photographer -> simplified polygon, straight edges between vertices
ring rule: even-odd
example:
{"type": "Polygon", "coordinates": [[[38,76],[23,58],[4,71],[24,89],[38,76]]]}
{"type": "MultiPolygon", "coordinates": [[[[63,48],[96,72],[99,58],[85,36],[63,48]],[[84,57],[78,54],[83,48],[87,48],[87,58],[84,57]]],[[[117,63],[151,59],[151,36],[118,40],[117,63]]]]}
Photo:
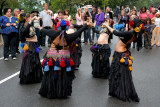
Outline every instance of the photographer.
{"type": "MultiPolygon", "coordinates": [[[[84,32],[84,41],[86,46],[88,43],[88,38],[91,46],[92,44],[91,35],[90,31],[91,33],[91,28],[89,26],[88,29],[87,28],[84,32]]],[[[84,21],[88,21],[86,22],[90,21],[88,20],[92,18],[91,13],[89,11],[88,7],[85,7],[83,15],[84,19],[84,21]]]]}
{"type": "Polygon", "coordinates": [[[25,20],[25,18],[23,18],[27,15],[24,13],[20,13],[18,16],[19,24],[18,29],[19,27],[19,41],[20,39],[21,43],[24,43],[26,41],[21,32],[21,30],[24,24],[25,20]]]}
{"type": "MultiPolygon", "coordinates": [[[[93,6],[93,11],[91,12],[92,18],[92,23],[96,22],[95,21],[95,17],[97,13],[97,6],[93,6]]],[[[92,28],[92,45],[94,43],[94,39],[95,35],[93,31],[94,28],[92,28]]]]}
{"type": "MultiPolygon", "coordinates": [[[[110,7],[106,7],[105,18],[106,21],[110,20],[109,21],[111,22],[110,27],[114,28],[113,27],[113,23],[114,25],[113,18],[113,14],[110,10],[110,7]]],[[[111,39],[113,39],[113,35],[111,33],[109,36],[108,42],[109,40],[109,43],[111,43],[111,39]]]]}
{"type": "Polygon", "coordinates": [[[39,12],[37,10],[33,10],[31,13],[33,14],[33,19],[34,17],[33,23],[32,23],[34,28],[35,28],[36,33],[38,40],[38,46],[40,46],[40,31],[38,27],[41,26],[42,26],[42,21],[38,15],[39,12]]]}

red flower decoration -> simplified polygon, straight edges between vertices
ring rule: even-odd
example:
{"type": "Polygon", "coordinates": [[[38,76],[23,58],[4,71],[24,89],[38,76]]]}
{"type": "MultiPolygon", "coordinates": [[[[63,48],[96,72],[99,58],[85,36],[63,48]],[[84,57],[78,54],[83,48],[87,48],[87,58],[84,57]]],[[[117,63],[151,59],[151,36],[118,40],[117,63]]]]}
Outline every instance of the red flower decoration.
{"type": "Polygon", "coordinates": [[[68,21],[66,21],[68,27],[69,26],[72,24],[68,21]]]}
{"type": "Polygon", "coordinates": [[[113,19],[111,19],[109,20],[112,25],[114,24],[114,23],[113,19]]]}
{"type": "Polygon", "coordinates": [[[129,22],[129,24],[132,28],[134,25],[134,21],[133,20],[129,22]]]}
{"type": "Polygon", "coordinates": [[[142,22],[142,28],[140,29],[145,30],[144,24],[142,22]]]}
{"type": "Polygon", "coordinates": [[[60,27],[61,26],[61,22],[60,20],[57,24],[57,27],[60,27]]]}

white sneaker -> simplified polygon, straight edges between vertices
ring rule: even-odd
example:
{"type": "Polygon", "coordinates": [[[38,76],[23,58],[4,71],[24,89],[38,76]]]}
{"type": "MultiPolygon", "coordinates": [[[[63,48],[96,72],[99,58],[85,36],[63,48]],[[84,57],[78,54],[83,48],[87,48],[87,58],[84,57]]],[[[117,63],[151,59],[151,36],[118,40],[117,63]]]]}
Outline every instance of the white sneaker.
{"type": "Polygon", "coordinates": [[[16,60],[18,58],[14,57],[13,56],[13,60],[16,60]]]}
{"type": "Polygon", "coordinates": [[[5,61],[8,61],[8,58],[4,58],[5,61]]]}

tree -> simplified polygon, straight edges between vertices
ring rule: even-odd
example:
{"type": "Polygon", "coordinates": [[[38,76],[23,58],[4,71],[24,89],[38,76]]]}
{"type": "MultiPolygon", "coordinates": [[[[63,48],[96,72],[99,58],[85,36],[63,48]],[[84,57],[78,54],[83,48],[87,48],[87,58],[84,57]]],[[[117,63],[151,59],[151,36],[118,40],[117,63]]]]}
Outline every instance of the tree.
{"type": "Polygon", "coordinates": [[[19,3],[18,0],[0,0],[0,16],[4,15],[3,14],[3,12],[2,12],[4,8],[9,7],[13,9],[16,7],[17,9],[19,7],[19,3]]]}
{"type": "MultiPolygon", "coordinates": [[[[154,4],[159,3],[159,0],[43,0],[44,1],[49,4],[51,10],[55,12],[60,9],[62,10],[66,9],[70,10],[72,14],[75,14],[76,10],[77,12],[76,8],[79,7],[90,4],[93,5],[99,6],[105,8],[107,6],[108,6],[114,9],[118,4],[118,6],[125,5],[123,6],[130,5],[131,9],[134,5],[138,8],[136,9],[140,9],[142,6],[146,6],[148,8],[152,5],[150,4],[156,5],[154,4]]],[[[5,0],[0,0],[0,14],[2,17],[2,11],[5,7],[9,7],[13,9],[16,8],[24,8],[25,12],[30,12],[34,9],[41,11],[43,7],[41,3],[42,0],[5,0]]]]}
{"type": "Polygon", "coordinates": [[[51,3],[51,7],[54,11],[56,10],[63,9],[61,10],[66,9],[72,10],[70,9],[73,8],[75,6],[79,6],[83,5],[86,1],[90,1],[88,0],[52,0],[51,3]]]}
{"type": "Polygon", "coordinates": [[[23,8],[24,8],[25,12],[29,12],[29,13],[34,9],[36,9],[40,11],[41,9],[42,11],[42,5],[40,0],[19,0],[20,5],[21,3],[20,7],[23,8]]]}
{"type": "Polygon", "coordinates": [[[6,0],[1,0],[0,3],[1,4],[0,7],[0,16],[2,16],[2,11],[6,2],[4,1],[6,0]]]}

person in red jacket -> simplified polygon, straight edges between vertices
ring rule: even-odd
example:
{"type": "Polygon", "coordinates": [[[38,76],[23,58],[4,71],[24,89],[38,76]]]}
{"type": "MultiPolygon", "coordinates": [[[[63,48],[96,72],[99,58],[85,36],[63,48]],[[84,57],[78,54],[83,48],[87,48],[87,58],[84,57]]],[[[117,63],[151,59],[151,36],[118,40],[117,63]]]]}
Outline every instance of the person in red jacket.
{"type": "MultiPolygon", "coordinates": [[[[60,9],[58,12],[58,15],[55,19],[56,22],[58,22],[62,20],[63,18],[63,13],[60,9]]],[[[58,29],[56,25],[54,25],[55,30],[58,31],[58,29]]]]}

